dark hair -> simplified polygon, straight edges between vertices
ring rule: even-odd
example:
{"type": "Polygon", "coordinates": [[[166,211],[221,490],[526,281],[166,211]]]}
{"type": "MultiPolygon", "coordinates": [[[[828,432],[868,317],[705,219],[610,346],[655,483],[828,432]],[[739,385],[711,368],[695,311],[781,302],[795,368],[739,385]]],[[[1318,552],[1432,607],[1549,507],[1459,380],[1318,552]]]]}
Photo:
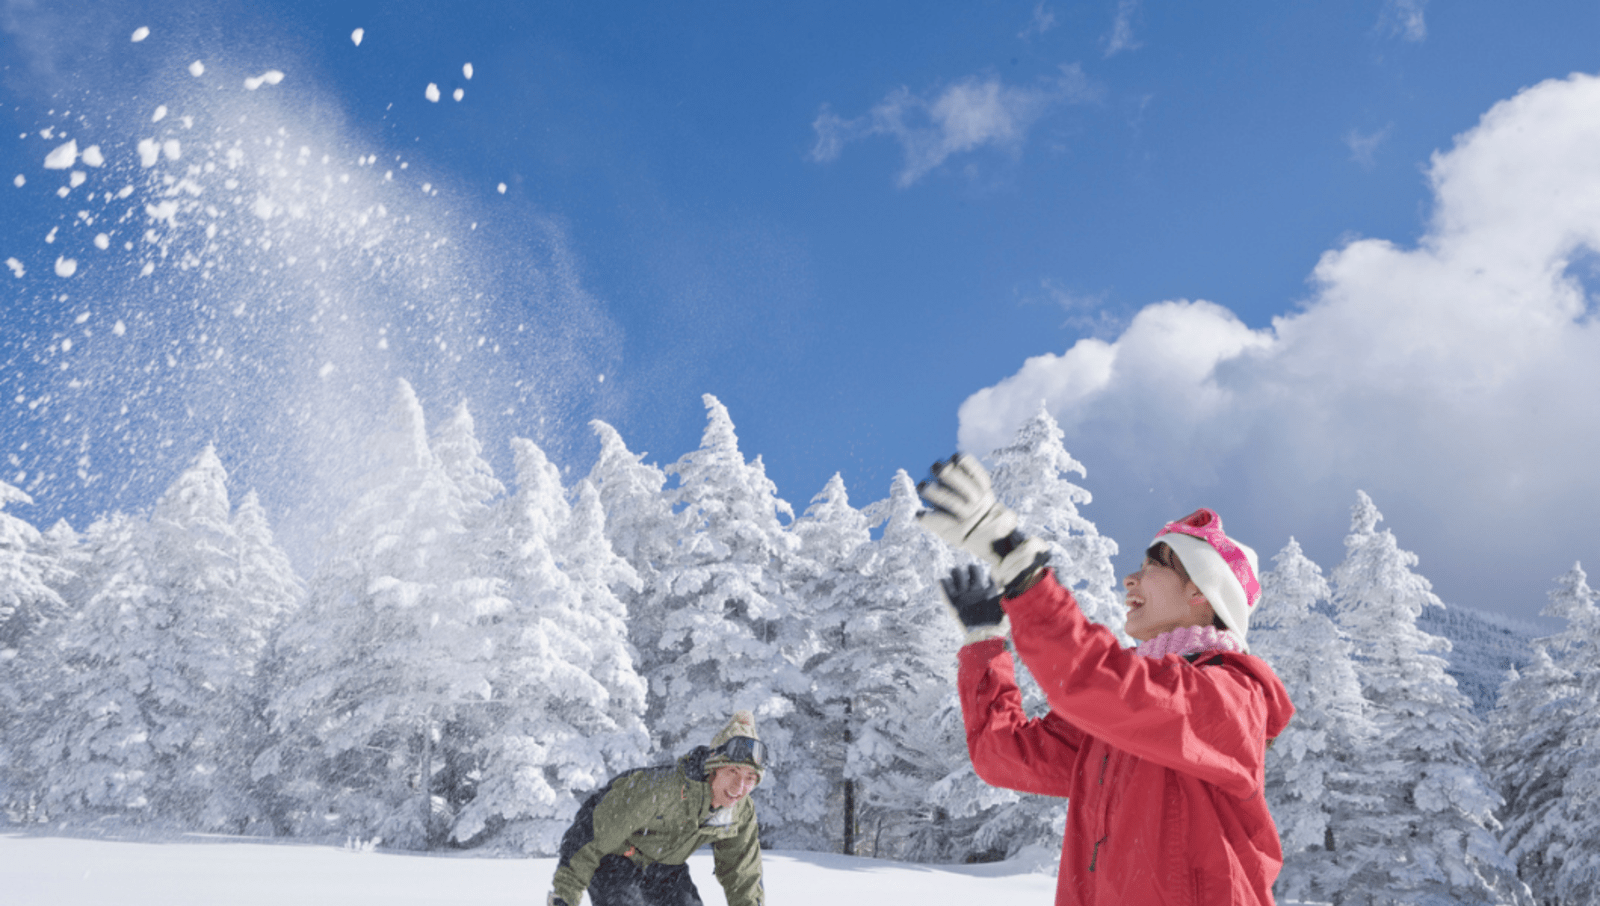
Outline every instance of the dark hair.
{"type": "Polygon", "coordinates": [[[1145,553],[1145,559],[1176,572],[1182,581],[1190,584],[1192,580],[1186,569],[1174,550],[1164,542],[1158,542],[1148,547],[1145,553]]]}
{"type": "MultiPolygon", "coordinates": [[[[1184,583],[1192,585],[1193,581],[1176,552],[1166,542],[1158,542],[1148,547],[1145,553],[1145,559],[1158,565],[1165,567],[1174,571],[1184,583]]],[[[1230,628],[1213,606],[1213,617],[1212,626],[1219,630],[1229,630],[1230,628]]]]}

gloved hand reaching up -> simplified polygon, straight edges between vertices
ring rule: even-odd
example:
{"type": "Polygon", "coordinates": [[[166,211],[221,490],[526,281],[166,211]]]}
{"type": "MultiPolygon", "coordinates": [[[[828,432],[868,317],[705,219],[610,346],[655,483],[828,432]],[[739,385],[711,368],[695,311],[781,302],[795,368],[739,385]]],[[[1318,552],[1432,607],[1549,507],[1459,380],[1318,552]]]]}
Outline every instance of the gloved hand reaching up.
{"type": "Polygon", "coordinates": [[[916,516],[923,526],[953,546],[972,553],[988,565],[1007,596],[1014,596],[1029,586],[1049,558],[1048,545],[1017,532],[1017,516],[995,497],[988,474],[974,457],[958,453],[949,460],[935,463],[930,478],[916,486],[928,508],[916,516]]]}
{"type": "Polygon", "coordinates": [[[955,567],[948,577],[941,580],[941,586],[950,608],[966,631],[965,644],[1004,636],[1007,632],[1007,618],[1002,608],[1000,589],[988,578],[982,566],[973,565],[955,567]]]}

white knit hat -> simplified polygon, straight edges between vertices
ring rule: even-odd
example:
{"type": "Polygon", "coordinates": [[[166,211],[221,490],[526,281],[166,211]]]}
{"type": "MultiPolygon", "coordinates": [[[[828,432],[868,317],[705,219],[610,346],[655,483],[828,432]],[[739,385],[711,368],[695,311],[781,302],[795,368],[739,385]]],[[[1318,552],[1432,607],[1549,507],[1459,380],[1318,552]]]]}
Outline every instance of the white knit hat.
{"type": "Polygon", "coordinates": [[[1179,558],[1192,581],[1211,605],[1214,611],[1243,643],[1246,639],[1250,614],[1260,595],[1257,555],[1253,549],[1226,536],[1223,531],[1220,517],[1210,509],[1202,508],[1181,520],[1169,523],[1160,531],[1151,544],[1166,543],[1179,558]]]}

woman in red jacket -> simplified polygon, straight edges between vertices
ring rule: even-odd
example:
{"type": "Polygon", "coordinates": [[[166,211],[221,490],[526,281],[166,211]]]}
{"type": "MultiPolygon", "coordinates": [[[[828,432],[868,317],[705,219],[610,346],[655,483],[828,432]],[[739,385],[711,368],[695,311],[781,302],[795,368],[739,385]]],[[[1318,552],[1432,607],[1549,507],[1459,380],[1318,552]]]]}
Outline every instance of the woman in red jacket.
{"type": "Polygon", "coordinates": [[[1016,516],[994,498],[985,470],[971,456],[960,455],[935,465],[933,477],[918,487],[929,508],[919,517],[927,529],[987,562],[1003,594],[974,567],[953,573],[945,589],[969,636],[960,653],[959,688],[974,771],[992,785],[1070,799],[1057,894],[1057,904],[1271,904],[1271,885],[1282,863],[1280,841],[1263,795],[1265,749],[1294,713],[1285,689],[1265,662],[1245,653],[1249,614],[1259,595],[1256,554],[1224,534],[1217,514],[1203,509],[1159,532],[1139,570],[1126,578],[1127,631],[1142,644],[1125,650],[1110,631],[1088,621],[1046,565],[1047,546],[1016,531],[1016,516]],[[1025,714],[1003,638],[1008,624],[1014,647],[1049,698],[1050,712],[1032,720],[1025,714]]]}

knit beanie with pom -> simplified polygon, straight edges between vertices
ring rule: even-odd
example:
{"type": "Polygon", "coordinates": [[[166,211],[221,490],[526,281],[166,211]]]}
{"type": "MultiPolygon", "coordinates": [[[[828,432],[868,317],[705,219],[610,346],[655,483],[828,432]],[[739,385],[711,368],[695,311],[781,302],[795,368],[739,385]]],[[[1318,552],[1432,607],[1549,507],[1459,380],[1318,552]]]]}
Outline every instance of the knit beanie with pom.
{"type": "Polygon", "coordinates": [[[1192,581],[1211,605],[1214,611],[1243,644],[1246,640],[1250,615],[1259,598],[1258,559],[1254,550],[1224,535],[1220,518],[1213,510],[1201,508],[1183,519],[1166,524],[1151,543],[1166,543],[1179,558],[1192,581]]]}

